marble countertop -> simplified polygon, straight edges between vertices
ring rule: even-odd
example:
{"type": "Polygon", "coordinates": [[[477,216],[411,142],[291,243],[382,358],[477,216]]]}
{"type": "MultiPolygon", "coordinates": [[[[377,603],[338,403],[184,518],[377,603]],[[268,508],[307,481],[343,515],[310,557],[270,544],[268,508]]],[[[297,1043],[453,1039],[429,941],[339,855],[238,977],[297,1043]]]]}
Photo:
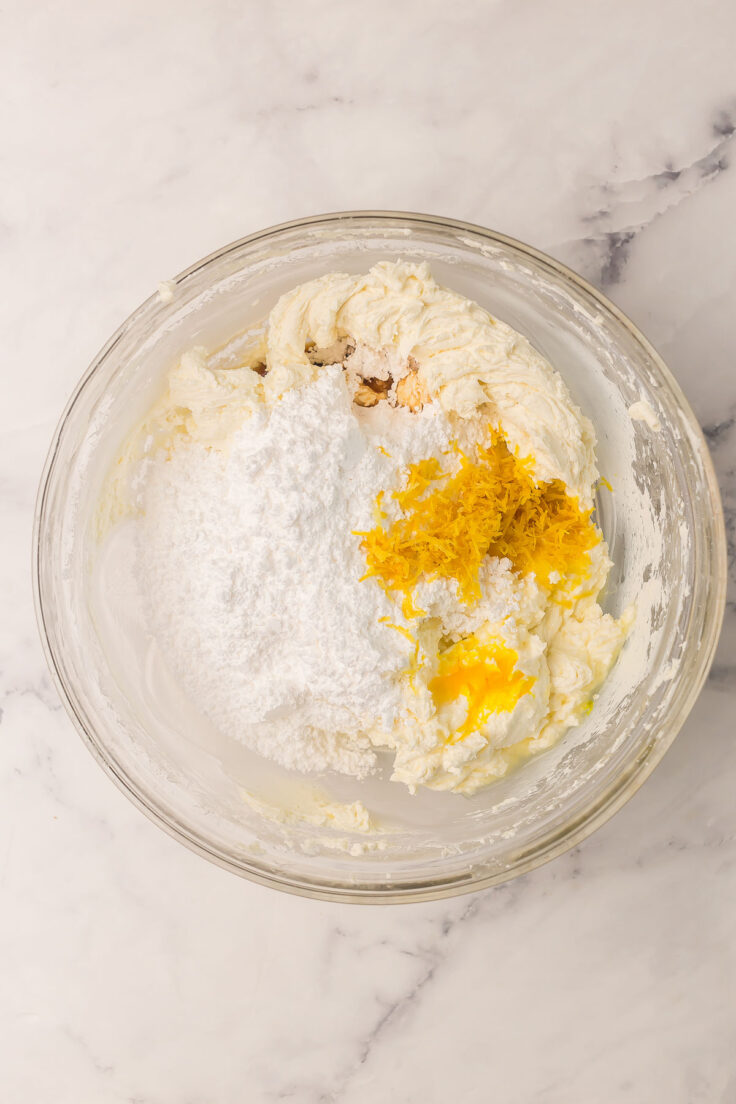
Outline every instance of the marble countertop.
{"type": "Polygon", "coordinates": [[[444,903],[384,908],[336,906],[292,898],[243,882],[184,850],[144,818],[99,770],[59,705],[37,641],[29,579],[30,532],[36,487],[46,447],[63,404],[84,368],[115,327],[160,281],[227,241],[278,221],[327,210],[374,207],[426,211],[478,222],[526,240],[571,264],[608,293],[646,331],[682,384],[710,440],[721,483],[732,553],[736,536],[736,253],[732,242],[736,192],[736,9],[730,0],[588,0],[371,3],[287,2],[23,3],[11,0],[0,13],[0,79],[4,88],[0,151],[0,322],[4,355],[0,431],[2,508],[0,654],[0,950],[0,1098],[4,1104],[249,1104],[281,1100],[307,1104],[502,1102],[506,1104],[703,1104],[736,1102],[736,739],[736,588],[733,583],[721,646],[707,686],[677,741],[647,784],[619,814],[574,852],[501,888],[444,903]]]}

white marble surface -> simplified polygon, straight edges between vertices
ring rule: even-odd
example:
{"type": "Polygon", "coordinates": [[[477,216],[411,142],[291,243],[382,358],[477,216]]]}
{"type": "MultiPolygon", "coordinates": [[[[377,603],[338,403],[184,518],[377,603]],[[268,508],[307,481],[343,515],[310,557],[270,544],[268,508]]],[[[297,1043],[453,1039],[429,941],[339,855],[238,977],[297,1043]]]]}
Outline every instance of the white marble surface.
{"type": "Polygon", "coordinates": [[[162,279],[232,238],[285,219],[338,208],[387,207],[447,214],[503,229],[571,263],[606,290],[644,328],[680,379],[712,443],[727,509],[732,554],[736,535],[736,252],[732,246],[736,199],[736,9],[731,0],[482,0],[340,3],[331,0],[89,3],[10,0],[0,11],[0,239],[2,580],[0,795],[0,1100],[5,1104],[236,1104],[282,1100],[304,1104],[499,1102],[506,1104],[701,1104],[736,1102],[735,587],[716,665],[690,720],[660,768],[626,808],[574,853],[500,889],[440,904],[381,909],[338,907],[291,898],[241,882],[182,849],[146,820],[98,769],[59,706],[37,642],[29,584],[30,525],[42,458],[60,409],[83,368],[119,321],[162,279]]]}

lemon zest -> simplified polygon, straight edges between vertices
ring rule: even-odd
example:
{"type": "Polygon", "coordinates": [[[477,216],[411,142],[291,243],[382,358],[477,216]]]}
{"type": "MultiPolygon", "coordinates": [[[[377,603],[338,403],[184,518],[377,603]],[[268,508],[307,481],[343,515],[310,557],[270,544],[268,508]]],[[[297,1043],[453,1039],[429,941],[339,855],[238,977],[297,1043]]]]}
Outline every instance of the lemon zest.
{"type": "Polygon", "coordinates": [[[373,515],[374,521],[378,524],[387,517],[382,505],[385,492],[382,490],[377,493],[373,509],[373,515]]]}
{"type": "Polygon", "coordinates": [[[507,558],[519,575],[534,573],[539,583],[551,586],[550,575],[558,572],[561,584],[586,577],[590,567],[589,551],[602,539],[591,517],[592,509],[583,509],[559,479],[536,482],[532,476],[533,459],[512,454],[501,432],[492,429],[490,443],[478,447],[475,459],[454,445],[460,466],[453,472],[444,472],[436,456],[409,465],[403,486],[392,494],[403,515],[386,526],[379,524],[369,531],[358,532],[368,567],[363,578],[376,577],[387,591],[403,592],[402,611],[407,618],[422,615],[412,604],[411,593],[419,581],[446,578],[457,580],[460,600],[469,605],[480,599],[479,567],[486,556],[507,558]]]}
{"type": "Polygon", "coordinates": [[[395,624],[387,616],[383,616],[378,619],[380,624],[381,623],[403,635],[412,644],[416,645],[417,641],[408,628],[395,624]]]}
{"type": "Polygon", "coordinates": [[[414,652],[410,663],[403,673],[408,679],[411,686],[415,687],[414,680],[416,675],[423,666],[419,659],[420,647],[418,638],[414,637],[406,627],[397,625],[391,621],[390,617],[386,616],[382,616],[377,620],[381,623],[405,636],[408,641],[414,645],[414,652]]]}

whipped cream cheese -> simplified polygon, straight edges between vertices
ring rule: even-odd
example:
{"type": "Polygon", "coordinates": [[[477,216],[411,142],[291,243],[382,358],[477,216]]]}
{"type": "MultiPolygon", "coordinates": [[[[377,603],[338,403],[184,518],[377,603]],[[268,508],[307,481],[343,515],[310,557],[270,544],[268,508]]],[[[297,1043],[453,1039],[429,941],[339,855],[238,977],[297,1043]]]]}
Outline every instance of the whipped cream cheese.
{"type": "Polygon", "coordinates": [[[500,423],[508,440],[525,456],[532,456],[538,479],[560,478],[584,504],[592,504],[592,488],[597,478],[594,453],[595,437],[592,425],[572,401],[561,377],[522,335],[469,300],[436,284],[427,266],[381,262],[363,276],[327,275],[300,286],[283,296],[270,315],[266,345],[269,373],[266,379],[266,396],[271,400],[314,377],[315,370],[304,350],[309,341],[324,348],[347,336],[374,349],[390,348],[417,362],[424,391],[450,413],[469,419],[483,406],[494,423],[500,423]]]}

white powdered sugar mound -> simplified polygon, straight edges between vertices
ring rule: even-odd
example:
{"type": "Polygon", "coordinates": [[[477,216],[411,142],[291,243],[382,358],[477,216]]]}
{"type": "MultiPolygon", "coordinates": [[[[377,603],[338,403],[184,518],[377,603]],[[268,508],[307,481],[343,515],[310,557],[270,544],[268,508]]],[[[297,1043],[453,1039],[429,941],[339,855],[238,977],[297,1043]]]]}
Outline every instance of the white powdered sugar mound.
{"type": "Polygon", "coordinates": [[[288,767],[300,770],[334,769],[361,776],[375,761],[365,732],[379,725],[390,731],[402,712],[399,676],[414,655],[412,643],[382,620],[404,624],[396,605],[375,580],[360,581],[366,566],[357,531],[374,526],[373,506],[378,490],[397,486],[407,463],[447,450],[452,435],[448,420],[435,405],[415,416],[401,410],[359,411],[352,405],[340,365],[325,368],[314,383],[288,393],[271,408],[255,413],[221,452],[194,443],[178,446],[168,458],[159,453],[147,466],[142,517],[138,524],[137,570],[146,603],[150,630],[189,694],[221,731],[288,767]]]}

